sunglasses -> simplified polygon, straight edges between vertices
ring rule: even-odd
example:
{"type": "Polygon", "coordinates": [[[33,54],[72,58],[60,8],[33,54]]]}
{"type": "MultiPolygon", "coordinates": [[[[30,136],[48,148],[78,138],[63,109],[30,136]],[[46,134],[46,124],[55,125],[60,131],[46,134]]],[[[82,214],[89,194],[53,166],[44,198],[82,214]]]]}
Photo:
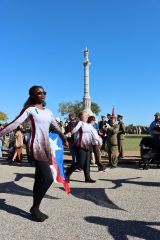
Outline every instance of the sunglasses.
{"type": "Polygon", "coordinates": [[[40,91],[36,92],[36,95],[46,95],[46,92],[44,91],[40,91]]]}

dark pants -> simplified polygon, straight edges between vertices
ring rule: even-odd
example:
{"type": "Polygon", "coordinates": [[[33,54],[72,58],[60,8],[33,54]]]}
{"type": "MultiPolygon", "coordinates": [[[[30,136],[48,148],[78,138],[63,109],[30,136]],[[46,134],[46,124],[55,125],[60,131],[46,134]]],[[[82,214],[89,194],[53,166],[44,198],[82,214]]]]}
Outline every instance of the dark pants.
{"type": "Polygon", "coordinates": [[[72,163],[76,162],[76,156],[75,147],[73,142],[69,142],[69,148],[72,158],[72,163]]]}
{"type": "Polygon", "coordinates": [[[33,206],[38,208],[45,194],[51,185],[53,181],[53,178],[50,167],[48,162],[44,162],[36,160],[34,160],[35,166],[35,180],[33,188],[33,206]]]}
{"type": "Polygon", "coordinates": [[[117,159],[118,153],[118,146],[115,146],[108,144],[108,150],[109,164],[111,167],[117,167],[118,161],[118,157],[117,159]]]}
{"type": "Polygon", "coordinates": [[[123,145],[124,140],[120,139],[118,139],[118,146],[119,156],[118,157],[120,158],[124,158],[124,154],[123,145]]]}
{"type": "Polygon", "coordinates": [[[95,158],[95,160],[99,170],[102,170],[104,167],[103,163],[101,161],[101,155],[100,146],[96,145],[93,145],[93,151],[95,158]]]}
{"type": "Polygon", "coordinates": [[[157,136],[153,138],[154,140],[155,147],[156,151],[156,155],[158,166],[160,163],[160,137],[157,137],[157,136]]]}
{"type": "Polygon", "coordinates": [[[76,158],[77,162],[73,163],[72,164],[67,170],[65,174],[67,175],[65,176],[69,176],[77,169],[83,169],[85,178],[85,180],[90,179],[90,154],[91,154],[89,150],[84,149],[80,148],[76,148],[76,158]]]}

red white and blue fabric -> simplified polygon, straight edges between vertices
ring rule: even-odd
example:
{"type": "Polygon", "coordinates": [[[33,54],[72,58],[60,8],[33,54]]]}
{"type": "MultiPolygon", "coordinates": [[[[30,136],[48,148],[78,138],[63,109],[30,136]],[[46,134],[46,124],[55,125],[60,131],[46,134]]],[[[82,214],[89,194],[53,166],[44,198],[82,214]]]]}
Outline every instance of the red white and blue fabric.
{"type": "Polygon", "coordinates": [[[69,193],[70,193],[70,187],[68,183],[65,178],[64,169],[64,163],[63,156],[64,150],[62,141],[58,134],[54,133],[49,133],[49,137],[51,149],[52,159],[52,165],[49,167],[51,167],[52,175],[53,173],[54,182],[58,183],[62,183],[66,192],[69,193]]]}

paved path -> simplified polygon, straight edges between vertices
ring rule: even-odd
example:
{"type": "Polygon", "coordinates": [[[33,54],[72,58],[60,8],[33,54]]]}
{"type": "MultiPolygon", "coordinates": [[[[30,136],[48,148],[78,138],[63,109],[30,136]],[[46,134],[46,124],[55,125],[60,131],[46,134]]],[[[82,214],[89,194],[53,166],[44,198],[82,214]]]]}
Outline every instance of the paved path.
{"type": "Polygon", "coordinates": [[[73,173],[70,184],[72,190],[72,194],[67,195],[64,191],[61,185],[53,184],[49,190],[41,205],[41,209],[50,216],[45,222],[39,223],[32,221],[28,212],[32,203],[32,192],[34,168],[26,166],[27,164],[12,166],[7,165],[5,160],[0,162],[0,240],[51,240],[108,240],[113,239],[117,240],[134,239],[160,240],[160,169],[138,170],[135,160],[125,163],[121,163],[117,169],[110,169],[104,173],[97,172],[97,166],[91,166],[91,174],[92,178],[98,181],[94,184],[84,183],[83,172],[77,172],[73,173]]]}

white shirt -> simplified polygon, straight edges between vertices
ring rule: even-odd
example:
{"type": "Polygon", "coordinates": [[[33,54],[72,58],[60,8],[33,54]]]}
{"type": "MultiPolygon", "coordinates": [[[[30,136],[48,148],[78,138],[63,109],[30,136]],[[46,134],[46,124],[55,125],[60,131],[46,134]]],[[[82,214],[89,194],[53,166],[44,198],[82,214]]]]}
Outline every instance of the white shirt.
{"type": "Polygon", "coordinates": [[[74,139],[76,146],[84,149],[91,150],[92,150],[93,143],[94,141],[94,145],[97,145],[99,142],[99,137],[97,132],[92,125],[82,121],[79,121],[77,125],[74,128],[71,133],[74,134],[74,139]]]}
{"type": "Polygon", "coordinates": [[[46,161],[51,162],[51,153],[49,139],[49,130],[50,124],[53,124],[62,139],[63,135],[52,113],[49,109],[43,108],[45,109],[39,109],[34,106],[30,106],[29,108],[23,109],[19,115],[14,121],[7,125],[4,129],[0,131],[0,137],[15,129],[23,122],[28,118],[30,119],[31,125],[31,136],[29,146],[31,156],[35,159],[41,161],[46,161]]]}

